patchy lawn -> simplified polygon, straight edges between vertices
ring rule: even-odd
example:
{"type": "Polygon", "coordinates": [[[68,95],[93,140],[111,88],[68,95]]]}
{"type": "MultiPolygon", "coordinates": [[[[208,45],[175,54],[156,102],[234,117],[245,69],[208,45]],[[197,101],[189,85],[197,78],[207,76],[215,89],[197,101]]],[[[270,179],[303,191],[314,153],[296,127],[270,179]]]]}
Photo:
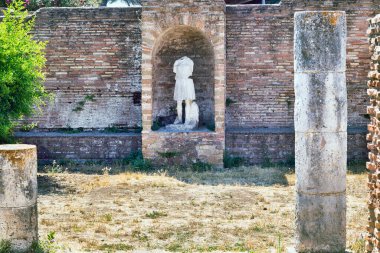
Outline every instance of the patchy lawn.
{"type": "MultiPolygon", "coordinates": [[[[107,168],[104,175],[69,173],[47,173],[39,174],[39,221],[40,235],[45,236],[51,231],[55,231],[57,244],[61,247],[61,252],[123,252],[130,251],[143,252],[156,249],[175,252],[210,252],[214,251],[267,252],[279,252],[292,244],[294,232],[295,176],[291,171],[275,168],[242,167],[223,171],[198,172],[175,170],[168,172],[159,171],[154,174],[148,174],[127,172],[115,175],[107,175],[107,168]]],[[[349,174],[348,180],[348,245],[358,250],[363,244],[361,238],[365,232],[366,218],[366,174],[349,174]]]]}

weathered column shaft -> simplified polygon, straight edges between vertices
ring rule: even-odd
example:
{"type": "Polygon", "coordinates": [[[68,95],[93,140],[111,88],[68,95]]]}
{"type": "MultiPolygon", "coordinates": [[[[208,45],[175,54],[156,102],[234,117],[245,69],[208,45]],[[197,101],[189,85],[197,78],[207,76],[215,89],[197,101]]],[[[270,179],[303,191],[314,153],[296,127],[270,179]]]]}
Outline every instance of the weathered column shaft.
{"type": "Polygon", "coordinates": [[[37,198],[37,158],[36,147],[31,145],[0,145],[0,240],[10,241],[14,251],[21,252],[28,251],[34,241],[38,241],[37,198]]]}
{"type": "Polygon", "coordinates": [[[296,211],[296,252],[344,252],[346,244],[346,170],[347,148],[347,116],[346,67],[346,20],[344,12],[297,12],[295,16],[295,45],[294,49],[295,57],[295,122],[296,187],[297,194],[296,211]]]}

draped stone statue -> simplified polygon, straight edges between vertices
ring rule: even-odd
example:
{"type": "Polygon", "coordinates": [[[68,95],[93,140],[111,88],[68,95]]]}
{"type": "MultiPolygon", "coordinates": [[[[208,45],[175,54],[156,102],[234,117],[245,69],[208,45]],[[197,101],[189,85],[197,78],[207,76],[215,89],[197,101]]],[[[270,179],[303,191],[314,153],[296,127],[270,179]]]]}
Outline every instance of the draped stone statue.
{"type": "Polygon", "coordinates": [[[176,75],[175,80],[176,80],[175,84],[174,99],[177,103],[177,116],[175,120],[174,125],[170,125],[167,127],[171,129],[184,130],[188,130],[197,129],[199,122],[199,108],[196,102],[193,102],[196,98],[193,79],[189,78],[192,76],[194,66],[194,62],[186,56],[184,56],[176,61],[174,64],[173,71],[176,75]],[[183,100],[186,105],[185,110],[185,122],[183,122],[182,107],[183,100]]]}

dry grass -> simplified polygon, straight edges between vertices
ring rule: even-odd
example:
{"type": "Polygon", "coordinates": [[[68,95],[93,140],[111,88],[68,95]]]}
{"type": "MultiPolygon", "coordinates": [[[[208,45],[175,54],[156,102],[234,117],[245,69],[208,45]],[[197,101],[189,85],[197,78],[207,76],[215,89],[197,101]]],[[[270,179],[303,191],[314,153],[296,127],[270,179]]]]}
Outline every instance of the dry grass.
{"type": "MultiPolygon", "coordinates": [[[[39,174],[40,189],[39,206],[40,231],[42,235],[52,231],[57,232],[57,241],[63,248],[62,252],[120,252],[135,251],[144,252],[155,249],[180,252],[202,252],[221,251],[267,252],[271,249],[284,249],[292,244],[294,225],[294,191],[295,175],[283,169],[273,168],[244,167],[232,170],[197,173],[186,171],[171,171],[170,176],[163,172],[150,175],[139,173],[125,173],[118,175],[52,174],[39,174]]],[[[366,190],[365,186],[366,176],[362,174],[348,176],[348,243],[354,247],[361,244],[360,237],[364,230],[366,219],[366,190]]]]}

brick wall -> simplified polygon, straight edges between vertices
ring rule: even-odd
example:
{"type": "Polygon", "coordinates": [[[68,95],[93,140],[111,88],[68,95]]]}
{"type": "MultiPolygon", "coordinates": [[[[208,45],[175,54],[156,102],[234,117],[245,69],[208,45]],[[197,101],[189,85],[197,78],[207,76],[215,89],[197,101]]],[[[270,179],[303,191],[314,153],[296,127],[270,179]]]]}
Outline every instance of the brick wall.
{"type": "Polygon", "coordinates": [[[108,161],[125,158],[138,151],[141,150],[141,134],[137,133],[102,133],[98,132],[70,134],[54,132],[40,133],[17,133],[16,136],[22,143],[37,145],[38,159],[42,161],[51,162],[52,160],[63,161],[67,160],[84,161],[96,161],[100,160],[104,161],[108,161]]]}
{"type": "Polygon", "coordinates": [[[380,12],[380,4],[377,0],[351,1],[344,0],[328,1],[303,1],[283,0],[281,5],[249,5],[227,6],[227,96],[232,102],[226,113],[226,123],[227,129],[235,128],[260,127],[293,127],[293,114],[294,102],[293,79],[293,17],[295,11],[306,10],[341,10],[347,12],[348,27],[347,64],[347,75],[349,126],[354,127],[367,125],[365,85],[367,68],[369,64],[366,31],[366,19],[373,16],[376,12],[380,12]]]}
{"type": "Polygon", "coordinates": [[[47,107],[42,115],[34,117],[29,121],[37,121],[40,128],[65,128],[69,126],[73,128],[103,128],[114,125],[126,127],[141,127],[141,75],[140,71],[141,51],[140,8],[44,8],[36,12],[36,37],[41,40],[49,40],[46,50],[47,62],[46,72],[47,76],[45,83],[47,90],[55,94],[53,102],[47,107]]]}
{"type": "MultiPolygon", "coordinates": [[[[376,0],[360,0],[310,1],[282,0],[281,5],[243,5],[226,7],[226,72],[227,76],[226,87],[227,106],[225,123],[227,128],[226,140],[226,149],[237,155],[248,158],[251,164],[266,158],[260,148],[272,145],[272,139],[284,140],[281,150],[287,148],[284,156],[275,156],[276,152],[271,152],[269,156],[277,161],[289,156],[293,151],[292,137],[284,138],[275,128],[281,128],[293,133],[293,112],[294,102],[293,79],[293,16],[295,11],[308,10],[342,10],[347,12],[348,29],[347,62],[347,78],[349,110],[349,127],[364,128],[368,121],[366,106],[368,102],[365,89],[367,70],[370,63],[366,35],[366,19],[380,12],[380,3],[376,0]],[[257,133],[264,129],[274,136],[269,139],[257,133]],[[250,129],[243,134],[236,134],[246,129],[250,129]]],[[[141,39],[141,8],[94,9],[90,8],[46,8],[36,13],[37,18],[36,35],[39,39],[50,41],[47,48],[47,73],[46,88],[57,95],[42,115],[34,117],[31,121],[39,121],[39,128],[63,128],[67,127],[102,128],[112,125],[131,127],[142,127],[141,86],[141,52],[144,48],[141,39]]],[[[172,15],[160,20],[162,27],[169,27],[172,22],[193,22],[195,26],[205,24],[199,14],[190,20],[187,14],[181,20],[172,15]]],[[[356,155],[350,157],[359,158],[366,151],[363,147],[364,135],[359,133],[354,135],[356,140],[351,146],[357,150],[356,155]]],[[[147,117],[146,130],[150,128],[152,118],[147,117]]],[[[162,87],[168,86],[165,79],[162,87]]]]}

